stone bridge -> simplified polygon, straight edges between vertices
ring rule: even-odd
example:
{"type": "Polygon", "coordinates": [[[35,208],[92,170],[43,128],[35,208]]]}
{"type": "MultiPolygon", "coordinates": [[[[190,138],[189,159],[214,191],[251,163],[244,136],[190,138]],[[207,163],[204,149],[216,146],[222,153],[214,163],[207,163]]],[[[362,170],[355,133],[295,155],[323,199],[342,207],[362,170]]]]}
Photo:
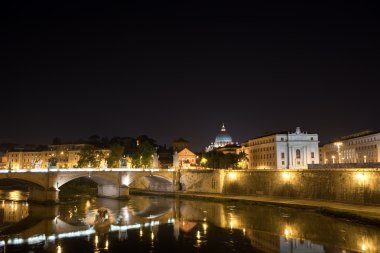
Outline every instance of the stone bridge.
{"type": "Polygon", "coordinates": [[[335,201],[356,204],[380,204],[380,168],[321,169],[298,169],[276,170],[227,170],[193,169],[176,170],[172,169],[126,169],[122,168],[110,169],[82,169],[19,170],[15,171],[0,170],[0,179],[9,178],[29,182],[30,186],[29,200],[47,202],[59,202],[58,192],[60,187],[70,181],[82,177],[89,177],[98,184],[98,196],[102,197],[119,198],[128,197],[130,188],[154,191],[181,191],[197,193],[220,193],[224,194],[262,196],[335,201]]]}
{"type": "Polygon", "coordinates": [[[158,190],[171,191],[176,189],[172,186],[176,185],[176,172],[171,169],[152,169],[148,168],[138,169],[126,169],[122,168],[108,169],[74,168],[72,169],[32,169],[26,170],[22,169],[11,171],[6,170],[0,171],[0,180],[5,179],[11,179],[24,182],[29,186],[29,200],[37,202],[55,203],[59,203],[59,188],[72,180],[85,177],[89,178],[98,184],[98,196],[102,197],[119,198],[128,198],[130,185],[135,183],[135,181],[145,182],[144,188],[148,188],[151,190],[158,190]]]}

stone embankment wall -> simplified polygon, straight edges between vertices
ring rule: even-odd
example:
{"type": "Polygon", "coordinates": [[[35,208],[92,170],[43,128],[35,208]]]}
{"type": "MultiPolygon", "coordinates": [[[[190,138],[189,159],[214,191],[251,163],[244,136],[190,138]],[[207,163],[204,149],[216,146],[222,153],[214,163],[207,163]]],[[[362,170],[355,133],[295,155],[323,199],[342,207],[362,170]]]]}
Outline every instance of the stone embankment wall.
{"type": "Polygon", "coordinates": [[[181,180],[182,190],[188,192],[217,193],[243,195],[264,196],[272,196],[288,198],[310,199],[317,200],[327,200],[351,203],[374,204],[380,204],[380,169],[367,169],[337,169],[293,170],[259,170],[241,171],[219,170],[201,171],[189,170],[181,172],[181,180]]]}

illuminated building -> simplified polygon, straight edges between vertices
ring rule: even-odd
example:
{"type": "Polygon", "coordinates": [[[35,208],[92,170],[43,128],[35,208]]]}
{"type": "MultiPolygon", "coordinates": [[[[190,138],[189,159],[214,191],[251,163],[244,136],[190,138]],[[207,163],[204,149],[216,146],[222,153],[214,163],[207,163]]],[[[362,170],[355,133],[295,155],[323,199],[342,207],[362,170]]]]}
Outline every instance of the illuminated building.
{"type": "Polygon", "coordinates": [[[223,153],[224,154],[236,154],[240,152],[241,148],[241,146],[237,144],[231,144],[221,147],[215,149],[215,150],[223,153]]]}
{"type": "Polygon", "coordinates": [[[371,131],[365,131],[361,132],[342,137],[335,141],[330,143],[325,144],[322,148],[321,163],[325,164],[342,163],[363,163],[380,162],[380,131],[375,132],[371,131]]]}
{"type": "Polygon", "coordinates": [[[232,137],[228,134],[224,125],[223,123],[220,133],[216,136],[216,137],[214,142],[212,143],[207,147],[206,148],[206,152],[207,152],[220,148],[224,147],[228,145],[232,145],[236,144],[232,141],[232,137]]]}
{"type": "Polygon", "coordinates": [[[188,169],[192,167],[196,167],[196,156],[193,152],[186,148],[184,149],[178,153],[176,151],[175,154],[173,156],[173,163],[174,167],[188,169]]]}
{"type": "Polygon", "coordinates": [[[289,168],[294,169],[306,169],[308,164],[319,164],[318,134],[311,134],[301,131],[299,127],[297,127],[295,132],[279,132],[261,136],[249,140],[242,144],[241,150],[247,154],[248,154],[248,169],[285,169],[289,168]]]}
{"type": "Polygon", "coordinates": [[[8,156],[6,154],[0,153],[0,169],[2,168],[4,168],[2,169],[7,168],[8,162],[8,156]]]}
{"type": "MultiPolygon", "coordinates": [[[[23,169],[44,168],[48,168],[49,159],[56,158],[56,163],[55,167],[60,168],[74,168],[77,164],[79,160],[79,152],[88,144],[63,144],[61,145],[49,145],[47,150],[42,151],[32,150],[28,151],[24,150],[18,151],[11,151],[7,153],[8,168],[13,169],[23,169]]],[[[102,149],[98,151],[102,152],[107,156],[111,151],[107,149],[102,149]]],[[[100,167],[106,167],[106,164],[103,162],[100,167]]]]}

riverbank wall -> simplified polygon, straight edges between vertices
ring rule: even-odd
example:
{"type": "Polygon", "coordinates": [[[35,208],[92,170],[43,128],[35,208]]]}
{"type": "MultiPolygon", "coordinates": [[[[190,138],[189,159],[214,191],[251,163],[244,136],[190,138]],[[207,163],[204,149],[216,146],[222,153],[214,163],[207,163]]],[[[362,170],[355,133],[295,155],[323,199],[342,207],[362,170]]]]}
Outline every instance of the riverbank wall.
{"type": "Polygon", "coordinates": [[[363,169],[345,169],[283,170],[239,170],[204,170],[200,171],[192,170],[181,171],[179,180],[180,184],[180,191],[192,193],[215,193],[231,195],[265,196],[270,197],[280,197],[287,198],[332,201],[354,204],[380,205],[380,169],[376,168],[372,169],[367,168],[363,169]]]}

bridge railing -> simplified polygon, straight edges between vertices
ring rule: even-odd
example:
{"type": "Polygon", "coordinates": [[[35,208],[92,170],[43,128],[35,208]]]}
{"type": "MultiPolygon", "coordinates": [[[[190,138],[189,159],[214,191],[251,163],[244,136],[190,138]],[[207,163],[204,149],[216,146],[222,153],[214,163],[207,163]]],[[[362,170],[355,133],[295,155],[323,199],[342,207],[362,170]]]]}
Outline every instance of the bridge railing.
{"type": "Polygon", "coordinates": [[[174,171],[174,169],[170,169],[148,168],[45,168],[41,169],[6,169],[0,170],[0,173],[22,173],[31,172],[38,173],[59,172],[151,172],[170,171],[174,171]]]}

